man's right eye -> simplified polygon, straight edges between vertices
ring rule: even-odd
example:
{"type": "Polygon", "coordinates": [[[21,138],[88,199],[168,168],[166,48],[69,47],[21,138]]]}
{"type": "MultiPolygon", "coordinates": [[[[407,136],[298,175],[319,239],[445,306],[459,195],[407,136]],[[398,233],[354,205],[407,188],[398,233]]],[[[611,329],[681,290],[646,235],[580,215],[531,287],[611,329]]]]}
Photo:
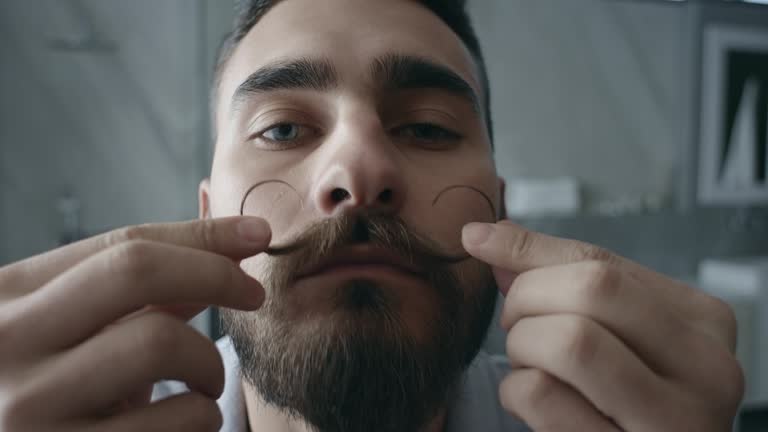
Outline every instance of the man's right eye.
{"type": "Polygon", "coordinates": [[[300,144],[300,141],[313,133],[312,129],[306,126],[293,123],[279,123],[271,126],[261,132],[254,135],[253,139],[262,145],[265,149],[277,150],[291,148],[300,144]]]}
{"type": "Polygon", "coordinates": [[[281,142],[294,140],[299,137],[300,129],[299,125],[288,123],[283,123],[274,126],[262,133],[262,137],[263,137],[272,141],[276,141],[281,142]]]}

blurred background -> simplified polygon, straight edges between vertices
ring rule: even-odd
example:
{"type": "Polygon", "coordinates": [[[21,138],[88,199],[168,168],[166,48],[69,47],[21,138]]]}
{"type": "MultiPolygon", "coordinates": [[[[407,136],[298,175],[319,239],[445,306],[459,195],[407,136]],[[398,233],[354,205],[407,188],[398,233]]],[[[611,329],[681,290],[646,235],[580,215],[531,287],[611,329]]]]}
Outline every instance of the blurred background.
{"type": "MultiPolygon", "coordinates": [[[[491,81],[498,167],[510,186],[506,200],[513,218],[538,231],[593,242],[720,296],[732,304],[740,321],[739,356],[747,372],[748,390],[741,430],[760,430],[760,408],[768,399],[768,52],[768,6],[765,1],[565,0],[469,0],[469,6],[484,49],[491,81]]],[[[194,218],[197,214],[197,184],[210,167],[208,91],[216,49],[233,21],[230,0],[1,0],[0,5],[0,265],[123,225],[194,218]]],[[[218,334],[215,317],[205,313],[193,323],[206,334],[218,334]]],[[[503,351],[503,335],[493,332],[486,345],[490,351],[503,351]]]]}

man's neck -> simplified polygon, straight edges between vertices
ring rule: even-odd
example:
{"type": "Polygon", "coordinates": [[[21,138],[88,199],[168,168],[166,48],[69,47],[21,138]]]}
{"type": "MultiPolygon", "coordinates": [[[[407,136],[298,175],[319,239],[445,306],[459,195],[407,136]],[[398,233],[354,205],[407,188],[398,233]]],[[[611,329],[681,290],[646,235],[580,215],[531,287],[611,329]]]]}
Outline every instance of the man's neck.
{"type": "MultiPolygon", "coordinates": [[[[250,386],[243,382],[242,385],[244,397],[246,405],[247,419],[251,431],[298,432],[312,432],[305,423],[292,418],[281,411],[272,406],[267,405],[263,401],[250,386]]],[[[430,421],[430,424],[422,432],[443,432],[445,428],[446,411],[442,410],[440,414],[430,421]]]]}

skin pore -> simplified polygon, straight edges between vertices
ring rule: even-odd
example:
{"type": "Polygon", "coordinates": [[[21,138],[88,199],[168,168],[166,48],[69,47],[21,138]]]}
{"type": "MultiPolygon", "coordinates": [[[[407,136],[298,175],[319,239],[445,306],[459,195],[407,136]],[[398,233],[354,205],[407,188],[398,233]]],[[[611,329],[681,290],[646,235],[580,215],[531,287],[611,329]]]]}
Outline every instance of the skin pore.
{"type": "MultiPolygon", "coordinates": [[[[218,95],[216,118],[218,134],[211,178],[200,185],[201,217],[218,217],[242,214],[264,217],[272,228],[272,245],[279,245],[299,235],[319,221],[358,212],[392,215],[445,251],[460,249],[461,226],[473,221],[494,222],[498,216],[489,214],[489,208],[499,208],[500,182],[495,171],[489,137],[480,102],[482,96],[471,55],[451,29],[427,9],[413,1],[335,0],[319,3],[312,0],[284,0],[270,10],[240,43],[223,71],[218,95]]],[[[427,322],[443,317],[439,292],[387,270],[375,269],[365,274],[320,276],[295,280],[290,284],[268,283],[275,272],[275,262],[264,254],[241,261],[242,268],[264,283],[267,294],[266,312],[223,314],[231,328],[245,328],[240,337],[252,345],[275,339],[276,323],[289,322],[293,331],[287,337],[323,338],[335,331],[350,315],[337,311],[339,292],[351,279],[370,279],[375,291],[385,293],[387,307],[402,326],[400,335],[425,349],[433,345],[426,342],[436,335],[427,322]]],[[[456,304],[466,323],[460,334],[471,333],[470,327],[480,328],[472,339],[481,340],[490,316],[472,316],[472,305],[484,304],[481,315],[488,315],[489,293],[496,294],[487,266],[472,259],[449,267],[460,278],[458,287],[464,299],[456,304]]],[[[251,430],[304,430],[308,426],[289,412],[268,404],[246,378],[243,382],[251,430]]],[[[442,430],[445,406],[424,409],[437,409],[425,430],[442,430]]],[[[476,351],[475,343],[465,342],[458,351],[476,351]]],[[[388,339],[389,331],[372,338],[388,339]]],[[[369,324],[378,329],[380,319],[369,324]]]]}

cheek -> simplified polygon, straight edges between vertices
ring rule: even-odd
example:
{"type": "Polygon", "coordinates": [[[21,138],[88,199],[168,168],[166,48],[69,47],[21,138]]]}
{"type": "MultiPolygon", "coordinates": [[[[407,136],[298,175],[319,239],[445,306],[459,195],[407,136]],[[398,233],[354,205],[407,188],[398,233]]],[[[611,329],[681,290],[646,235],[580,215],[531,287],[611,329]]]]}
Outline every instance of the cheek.
{"type": "Polygon", "coordinates": [[[223,156],[215,162],[211,177],[211,208],[213,217],[221,217],[239,215],[253,216],[265,219],[270,225],[273,235],[273,243],[280,242],[285,238],[304,207],[304,201],[294,185],[295,179],[282,176],[273,169],[268,170],[243,155],[237,158],[223,156]]]}
{"type": "Polygon", "coordinates": [[[450,175],[432,177],[411,190],[409,202],[403,217],[421,233],[434,240],[448,252],[462,252],[461,233],[463,226],[471,222],[496,222],[499,204],[497,181],[493,167],[481,166],[472,169],[466,166],[450,175]]]}
{"type": "Polygon", "coordinates": [[[240,215],[240,202],[244,193],[247,189],[246,181],[241,173],[244,169],[236,164],[231,163],[227,158],[221,155],[226,150],[218,149],[214,161],[210,179],[211,188],[210,191],[210,198],[211,212],[213,217],[223,217],[240,215]]]}
{"type": "Polygon", "coordinates": [[[435,216],[432,222],[435,235],[439,238],[447,239],[457,249],[462,249],[461,234],[463,226],[471,222],[492,222],[496,213],[492,198],[487,191],[477,187],[466,185],[456,185],[443,190],[437,197],[437,201],[432,202],[431,211],[435,216]]]}
{"type": "Polygon", "coordinates": [[[287,241],[288,234],[296,223],[296,219],[301,213],[304,207],[303,200],[294,187],[288,183],[276,180],[267,180],[251,185],[241,199],[242,215],[261,217],[269,223],[273,233],[272,244],[281,244],[287,241]]]}

